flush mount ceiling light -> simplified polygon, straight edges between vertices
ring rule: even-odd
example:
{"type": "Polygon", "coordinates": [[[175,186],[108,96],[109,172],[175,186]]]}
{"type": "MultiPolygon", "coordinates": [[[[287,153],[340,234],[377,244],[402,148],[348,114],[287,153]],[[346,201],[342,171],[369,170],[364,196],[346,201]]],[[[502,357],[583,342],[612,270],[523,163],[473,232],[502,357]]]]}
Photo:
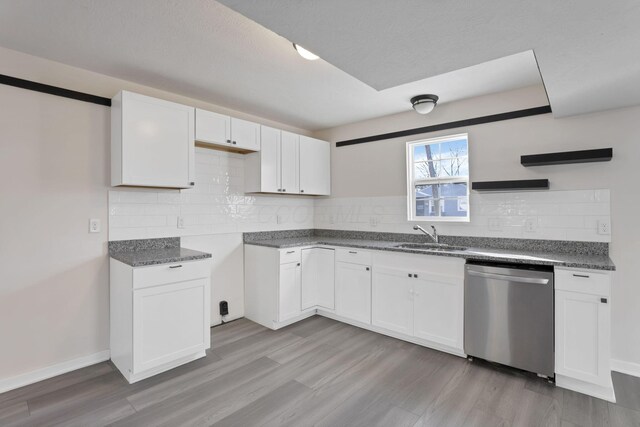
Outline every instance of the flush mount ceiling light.
{"type": "Polygon", "coordinates": [[[420,95],[413,97],[410,101],[414,110],[418,113],[424,115],[428,114],[433,110],[436,105],[439,98],[438,96],[431,94],[427,94],[425,95],[420,95]]]}
{"type": "Polygon", "coordinates": [[[320,57],[316,55],[304,48],[300,46],[293,42],[293,46],[296,51],[305,59],[310,60],[316,60],[320,57]]]}

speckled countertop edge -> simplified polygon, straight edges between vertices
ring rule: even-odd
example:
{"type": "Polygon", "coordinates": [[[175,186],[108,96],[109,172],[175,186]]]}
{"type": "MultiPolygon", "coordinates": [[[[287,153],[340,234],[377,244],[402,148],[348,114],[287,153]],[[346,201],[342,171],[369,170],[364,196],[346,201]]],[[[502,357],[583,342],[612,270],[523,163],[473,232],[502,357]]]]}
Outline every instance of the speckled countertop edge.
{"type": "Polygon", "coordinates": [[[121,241],[115,241],[109,242],[109,256],[132,267],[138,267],[190,261],[211,258],[212,254],[180,247],[180,238],[175,238],[144,239],[121,241]]]}
{"type": "Polygon", "coordinates": [[[246,244],[276,248],[288,248],[302,246],[324,245],[328,246],[347,247],[437,256],[457,257],[469,260],[506,262],[522,264],[547,265],[613,271],[615,266],[608,255],[576,254],[547,251],[529,251],[510,249],[480,248],[469,247],[464,251],[451,251],[443,252],[419,250],[407,248],[400,248],[395,246],[406,242],[398,241],[388,241],[336,238],[316,236],[300,236],[280,239],[269,239],[245,241],[246,244]]]}

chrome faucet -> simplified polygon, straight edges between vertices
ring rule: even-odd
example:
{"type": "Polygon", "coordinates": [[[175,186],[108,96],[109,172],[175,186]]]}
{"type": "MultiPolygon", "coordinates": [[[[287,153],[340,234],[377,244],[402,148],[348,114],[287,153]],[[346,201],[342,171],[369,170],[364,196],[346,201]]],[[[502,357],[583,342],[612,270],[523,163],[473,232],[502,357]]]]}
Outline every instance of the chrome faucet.
{"type": "Polygon", "coordinates": [[[433,231],[433,233],[431,233],[426,230],[420,226],[418,225],[414,225],[413,229],[417,231],[419,230],[431,238],[435,243],[439,243],[439,237],[436,229],[435,226],[431,225],[431,227],[433,231]]]}

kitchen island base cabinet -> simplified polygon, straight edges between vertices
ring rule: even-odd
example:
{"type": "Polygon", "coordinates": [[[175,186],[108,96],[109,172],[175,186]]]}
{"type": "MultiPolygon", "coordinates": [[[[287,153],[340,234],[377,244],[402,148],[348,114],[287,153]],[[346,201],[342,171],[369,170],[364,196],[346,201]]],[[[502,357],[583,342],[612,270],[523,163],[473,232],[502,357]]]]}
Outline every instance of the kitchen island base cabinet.
{"type": "Polygon", "coordinates": [[[597,271],[555,268],[555,313],[556,385],[611,401],[615,401],[610,368],[610,279],[610,273],[597,271]]]}
{"type": "Polygon", "coordinates": [[[176,265],[157,265],[146,267],[131,267],[112,258],[110,262],[111,284],[110,288],[111,357],[114,364],[131,384],[203,356],[210,345],[210,276],[211,266],[209,260],[182,262],[176,265]]]}

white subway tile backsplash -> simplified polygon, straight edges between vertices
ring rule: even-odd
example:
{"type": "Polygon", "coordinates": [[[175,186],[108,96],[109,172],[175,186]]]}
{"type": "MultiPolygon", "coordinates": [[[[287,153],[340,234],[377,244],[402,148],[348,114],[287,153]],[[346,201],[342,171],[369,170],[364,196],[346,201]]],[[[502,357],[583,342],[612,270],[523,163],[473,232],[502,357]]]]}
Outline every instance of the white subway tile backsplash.
{"type": "MultiPolygon", "coordinates": [[[[314,228],[410,233],[414,223],[407,220],[407,201],[405,196],[365,197],[349,197],[345,198],[244,194],[244,156],[232,153],[196,148],[196,179],[194,188],[181,190],[131,189],[114,189],[109,192],[109,240],[116,240],[275,230],[314,228]],[[177,228],[178,217],[184,218],[184,228],[177,228]]],[[[598,235],[597,221],[610,221],[610,193],[608,189],[498,193],[470,193],[471,221],[463,223],[433,222],[440,234],[475,236],[594,241],[610,241],[610,235],[598,235]],[[525,231],[526,219],[532,219],[536,225],[533,231],[525,231]],[[498,227],[490,227],[491,219],[497,219],[498,227]]]]}

